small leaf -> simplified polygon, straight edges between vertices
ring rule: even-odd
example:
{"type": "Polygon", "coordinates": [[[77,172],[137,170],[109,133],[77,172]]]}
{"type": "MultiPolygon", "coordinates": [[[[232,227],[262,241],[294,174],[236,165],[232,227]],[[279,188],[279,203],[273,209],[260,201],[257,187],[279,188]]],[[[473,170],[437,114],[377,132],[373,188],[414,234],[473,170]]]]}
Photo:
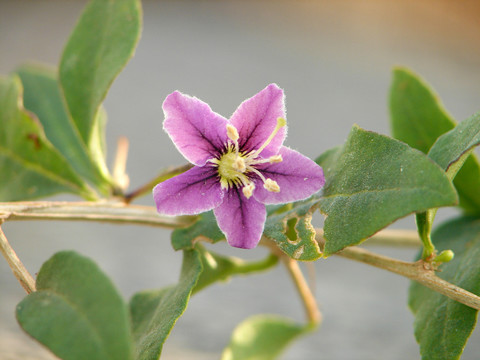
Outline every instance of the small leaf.
{"type": "Polygon", "coordinates": [[[271,315],[258,315],[249,318],[243,322],[234,330],[231,341],[223,353],[222,360],[273,360],[296,338],[314,329],[312,327],[299,325],[288,319],[279,316],[271,315]]]}
{"type": "Polygon", "coordinates": [[[198,240],[203,240],[215,243],[225,239],[225,235],[221,231],[218,226],[214,215],[212,211],[200,214],[197,221],[188,227],[175,229],[172,233],[171,237],[172,245],[175,250],[192,249],[198,240]]]}
{"type": "Polygon", "coordinates": [[[393,69],[393,78],[390,91],[390,109],[392,132],[393,137],[406,143],[412,147],[421,151],[426,154],[438,137],[444,133],[452,129],[455,125],[455,121],[446,111],[438,96],[428,84],[416,74],[410,70],[405,68],[398,67],[393,69]]]}
{"type": "Polygon", "coordinates": [[[45,131],[46,136],[53,145],[62,153],[78,174],[90,182],[104,193],[108,194],[110,189],[108,171],[104,167],[100,168],[97,164],[104,163],[105,159],[103,153],[95,154],[99,159],[93,161],[93,155],[82,141],[78,130],[67,112],[65,108],[56,77],[55,71],[36,65],[24,65],[16,70],[16,74],[18,74],[24,87],[24,103],[26,108],[37,115],[45,131]]]}
{"type": "MultiPolygon", "coordinates": [[[[455,128],[440,136],[429,151],[428,156],[443,168],[450,180],[454,179],[458,172],[469,158],[470,153],[473,151],[474,147],[480,145],[480,114],[476,114],[458,124],[455,128]]],[[[430,232],[432,228],[434,218],[436,213],[436,209],[431,209],[424,213],[420,213],[416,215],[418,230],[426,248],[423,257],[427,258],[432,254],[434,250],[429,242],[430,232]]],[[[480,210],[480,195],[476,195],[475,198],[470,199],[472,205],[476,206],[480,210]],[[478,201],[478,204],[474,204],[478,201]]],[[[464,176],[468,174],[473,175],[473,171],[463,172],[464,176]]],[[[480,184],[476,191],[480,194],[480,184]]],[[[470,158],[472,162],[474,158],[470,158]]]]}
{"type": "MultiPolygon", "coordinates": [[[[431,158],[445,170],[450,179],[453,179],[462,166],[473,149],[480,144],[480,114],[476,114],[461,122],[453,129],[439,137],[430,150],[428,156],[431,158]]],[[[480,187],[476,190],[479,191],[480,187]]]]}
{"type": "Polygon", "coordinates": [[[99,136],[94,134],[102,125],[98,123],[97,113],[106,93],[114,79],[132,56],[140,35],[141,19],[141,8],[138,0],[93,0],[85,8],[64,50],[60,64],[59,74],[61,86],[63,90],[69,111],[84,143],[90,148],[101,148],[99,136]]]}
{"type": "Polygon", "coordinates": [[[88,187],[72,168],[69,163],[52,145],[46,138],[42,127],[38,120],[23,108],[21,83],[17,75],[7,78],[0,78],[0,145],[0,201],[28,200],[61,192],[69,192],[90,199],[95,199],[96,195],[88,187]]]}
{"type": "MultiPolygon", "coordinates": [[[[393,137],[406,143],[412,147],[426,153],[428,152],[439,136],[454,128],[456,124],[455,120],[447,113],[440,101],[438,96],[425,81],[408,69],[402,68],[395,68],[393,72],[393,79],[390,94],[390,108],[392,131],[393,137]]],[[[459,195],[459,206],[469,213],[480,213],[480,165],[476,156],[471,154],[456,177],[454,183],[459,195]]]]}
{"type": "Polygon", "coordinates": [[[202,273],[195,287],[193,292],[196,293],[208,286],[218,281],[225,281],[230,280],[231,276],[243,274],[255,273],[267,270],[278,263],[278,256],[270,255],[264,259],[259,261],[246,261],[242,259],[234,257],[220,255],[207,250],[198,243],[195,248],[196,248],[200,255],[203,269],[202,273]]]}
{"type": "Polygon", "coordinates": [[[431,208],[456,204],[456,193],[452,185],[441,168],[423,154],[403,143],[385,136],[363,130],[354,126],[344,146],[316,160],[324,169],[327,181],[320,204],[320,210],[327,216],[324,225],[324,235],[326,242],[324,253],[330,255],[344,248],[361,242],[396,220],[413,212],[424,211],[431,208]]]}
{"type": "Polygon", "coordinates": [[[306,200],[289,204],[289,209],[280,213],[274,213],[268,216],[265,224],[264,235],[274,241],[278,247],[293,259],[305,261],[313,261],[317,259],[322,255],[315,237],[316,233],[311,221],[313,212],[317,209],[319,198],[318,196],[314,196],[306,200]]]}
{"type": "Polygon", "coordinates": [[[104,359],[118,360],[125,359],[133,359],[133,346],[128,313],[128,308],[110,280],[91,260],[72,252],[61,252],[56,254],[42,266],[37,278],[37,291],[27,296],[17,307],[17,319],[24,330],[63,360],[104,359]]]}
{"type": "MultiPolygon", "coordinates": [[[[460,358],[467,341],[475,326],[477,315],[477,311],[429,289],[413,281],[409,293],[409,305],[415,316],[415,336],[420,346],[420,350],[423,360],[454,360],[460,358]]],[[[456,256],[450,262],[443,264],[437,275],[445,280],[476,294],[480,295],[480,240],[480,219],[472,217],[461,217],[441,225],[432,235],[433,242],[439,251],[451,249],[456,256]]]]}
{"type": "Polygon", "coordinates": [[[182,270],[178,284],[164,289],[153,291],[146,291],[135,294],[131,300],[130,307],[134,337],[136,344],[136,360],[157,360],[161,353],[163,345],[176,322],[186,309],[192,290],[196,284],[202,271],[202,264],[198,252],[194,250],[184,250],[184,254],[182,270]]]}

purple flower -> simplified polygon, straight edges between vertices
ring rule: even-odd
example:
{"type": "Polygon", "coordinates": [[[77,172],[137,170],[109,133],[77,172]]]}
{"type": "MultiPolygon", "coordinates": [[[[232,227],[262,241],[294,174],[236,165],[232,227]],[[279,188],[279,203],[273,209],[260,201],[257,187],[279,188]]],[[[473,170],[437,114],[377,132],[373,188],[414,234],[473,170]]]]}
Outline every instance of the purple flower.
{"type": "Polygon", "coordinates": [[[228,243],[232,246],[242,248],[254,248],[261,238],[266,218],[265,204],[281,204],[305,199],[320,190],[325,181],[321,167],[308,158],[293,150],[282,145],[286,135],[286,126],[283,90],[273,83],[240,105],[229,121],[214,112],[207,104],[196,98],[192,98],[177,91],[167,96],[163,104],[165,116],[164,128],[185,158],[196,166],[186,172],[159,184],[153,190],[154,199],[159,213],[170,215],[193,215],[213,209],[220,229],[225,233],[228,243]]]}

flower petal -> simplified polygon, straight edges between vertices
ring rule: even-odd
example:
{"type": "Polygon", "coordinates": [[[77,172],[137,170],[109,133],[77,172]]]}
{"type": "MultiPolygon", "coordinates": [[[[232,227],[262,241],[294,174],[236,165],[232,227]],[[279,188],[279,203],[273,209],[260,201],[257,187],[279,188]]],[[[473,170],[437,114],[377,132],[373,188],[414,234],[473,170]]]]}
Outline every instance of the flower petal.
{"type": "Polygon", "coordinates": [[[163,126],[165,130],[169,135],[178,149],[187,160],[196,165],[201,166],[205,164],[206,160],[214,157],[220,153],[224,149],[228,139],[226,130],[227,120],[218,114],[214,113],[207,104],[196,98],[188,96],[176,91],[169,95],[165,100],[163,104],[163,108],[165,115],[165,120],[163,126]]]}
{"type": "Polygon", "coordinates": [[[256,181],[256,186],[253,195],[258,201],[267,204],[275,204],[284,203],[306,199],[321,189],[325,182],[322,168],[313,161],[298,152],[287,147],[282,146],[279,152],[284,161],[278,163],[268,164],[257,167],[260,172],[267,178],[269,178],[277,182],[280,188],[280,192],[270,192],[265,189],[258,178],[256,181]]]}
{"type": "Polygon", "coordinates": [[[253,248],[258,244],[262,235],[266,216],[266,212],[265,205],[258,202],[252,197],[248,199],[242,194],[241,190],[234,187],[225,193],[224,199],[221,205],[213,210],[220,228],[225,234],[228,242],[231,246],[235,247],[248,249],[253,248]]]}
{"type": "MultiPolygon", "coordinates": [[[[285,111],[283,90],[279,88],[276,84],[271,84],[251,98],[246,100],[239,106],[230,119],[231,124],[236,127],[239,133],[239,143],[240,151],[247,152],[260,148],[274,130],[277,124],[277,119],[280,117],[285,118],[285,111]]],[[[273,139],[265,149],[261,152],[262,156],[267,157],[276,154],[283,143],[286,136],[286,126],[281,128],[273,139]]]]}
{"type": "Polygon", "coordinates": [[[221,188],[218,178],[217,171],[212,167],[207,166],[203,167],[195,167],[189,170],[184,173],[158,184],[153,190],[154,199],[159,213],[169,215],[193,215],[210,210],[219,205],[222,201],[224,192],[221,188]]]}

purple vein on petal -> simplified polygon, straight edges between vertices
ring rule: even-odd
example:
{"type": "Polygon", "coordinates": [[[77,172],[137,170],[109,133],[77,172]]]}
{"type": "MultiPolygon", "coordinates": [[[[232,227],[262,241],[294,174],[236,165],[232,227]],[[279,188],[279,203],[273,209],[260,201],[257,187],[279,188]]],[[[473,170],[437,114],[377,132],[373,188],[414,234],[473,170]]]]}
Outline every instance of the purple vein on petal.
{"type": "Polygon", "coordinates": [[[296,151],[284,146],[283,145],[279,152],[284,161],[278,163],[261,165],[259,169],[264,176],[276,181],[280,187],[280,192],[269,192],[261,185],[257,183],[253,196],[259,201],[266,204],[276,204],[302,200],[307,198],[321,189],[325,182],[322,168],[313,161],[296,151]]]}
{"type": "Polygon", "coordinates": [[[195,167],[184,173],[158,184],[153,191],[154,199],[159,213],[170,215],[193,215],[210,210],[218,206],[222,201],[224,192],[221,188],[216,169],[210,166],[195,167]]]}
{"type": "Polygon", "coordinates": [[[210,158],[215,157],[224,150],[228,138],[226,131],[227,120],[218,114],[212,111],[207,104],[196,98],[188,96],[177,91],[167,96],[163,104],[163,107],[165,115],[164,128],[171,138],[178,149],[187,160],[196,165],[202,166],[210,158]]]}
{"type": "MultiPolygon", "coordinates": [[[[275,128],[279,117],[285,118],[285,111],[283,90],[279,88],[276,84],[271,84],[252,97],[244,101],[237,109],[232,116],[230,121],[237,129],[240,135],[239,142],[241,152],[248,152],[259,148],[268,138],[275,128]]],[[[275,154],[281,146],[286,136],[286,127],[282,127],[278,132],[271,142],[262,152],[262,156],[267,157],[275,154]]]]}
{"type": "Polygon", "coordinates": [[[220,228],[226,235],[227,240],[230,245],[234,247],[249,249],[254,248],[259,242],[263,232],[264,225],[266,218],[266,211],[265,206],[254,199],[255,198],[246,199],[238,188],[232,188],[226,192],[224,200],[220,206],[213,210],[220,228]]]}

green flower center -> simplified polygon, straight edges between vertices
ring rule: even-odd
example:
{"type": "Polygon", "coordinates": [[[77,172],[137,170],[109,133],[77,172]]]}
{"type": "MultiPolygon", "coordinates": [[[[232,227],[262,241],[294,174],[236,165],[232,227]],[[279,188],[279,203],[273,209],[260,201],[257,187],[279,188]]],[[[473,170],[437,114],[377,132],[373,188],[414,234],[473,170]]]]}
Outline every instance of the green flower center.
{"type": "Polygon", "coordinates": [[[259,155],[264,148],[273,140],[279,129],[286,125],[286,120],[280,117],[277,121],[277,125],[265,142],[257,149],[246,154],[239,152],[239,147],[238,142],[239,134],[235,127],[229,124],[227,126],[227,134],[230,142],[225,153],[221,155],[219,159],[210,159],[209,161],[217,166],[222,189],[228,189],[234,186],[238,188],[242,187],[242,191],[247,199],[251,197],[255,188],[255,184],[249,179],[248,173],[254,173],[262,180],[264,188],[272,192],[279,192],[281,187],[273,180],[265,177],[260,171],[256,169],[255,165],[269,163],[277,163],[282,161],[281,155],[274,155],[267,159],[260,158],[259,155]]]}

